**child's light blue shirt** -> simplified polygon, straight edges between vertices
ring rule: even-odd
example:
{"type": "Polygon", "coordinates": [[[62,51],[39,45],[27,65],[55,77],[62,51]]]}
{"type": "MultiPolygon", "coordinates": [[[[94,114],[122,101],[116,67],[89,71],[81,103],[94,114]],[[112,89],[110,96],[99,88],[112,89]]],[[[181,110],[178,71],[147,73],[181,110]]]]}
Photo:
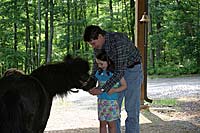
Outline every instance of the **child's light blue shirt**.
{"type": "MultiPolygon", "coordinates": [[[[100,73],[97,71],[95,75],[96,79],[97,78],[99,82],[99,87],[103,86],[109,78],[111,78],[113,74],[112,72],[108,72],[104,70],[103,69],[102,73],[100,73]]],[[[114,93],[110,95],[108,94],[106,93],[108,92],[104,92],[98,95],[99,100],[100,99],[113,100],[117,100],[118,98],[118,93],[114,93]]],[[[111,88],[118,88],[120,84],[118,83],[116,84],[111,88]]]]}

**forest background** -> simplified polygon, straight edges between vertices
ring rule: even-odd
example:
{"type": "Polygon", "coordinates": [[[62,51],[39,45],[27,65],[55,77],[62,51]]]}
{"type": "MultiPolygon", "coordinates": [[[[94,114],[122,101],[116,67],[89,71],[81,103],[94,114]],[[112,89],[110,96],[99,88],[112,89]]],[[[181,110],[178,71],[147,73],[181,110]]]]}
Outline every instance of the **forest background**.
{"type": "MultiPolygon", "coordinates": [[[[43,0],[1,0],[0,5],[0,77],[6,69],[13,67],[23,70],[27,74],[41,65],[52,62],[61,61],[66,54],[71,54],[76,56],[80,56],[88,60],[89,60],[92,65],[92,59],[93,53],[91,47],[82,40],[83,33],[86,26],[91,24],[95,24],[100,26],[107,31],[116,31],[126,33],[134,43],[135,19],[135,0],[43,0]]],[[[148,24],[148,68],[148,75],[166,75],[196,74],[200,72],[200,0],[148,0],[148,14],[151,20],[148,24]]]]}

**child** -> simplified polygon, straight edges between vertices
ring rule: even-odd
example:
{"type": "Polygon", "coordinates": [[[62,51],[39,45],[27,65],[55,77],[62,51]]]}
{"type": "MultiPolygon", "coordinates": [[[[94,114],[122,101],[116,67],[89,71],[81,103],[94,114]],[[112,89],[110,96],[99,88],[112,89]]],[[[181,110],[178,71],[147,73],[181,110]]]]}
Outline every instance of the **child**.
{"type": "MultiPolygon", "coordinates": [[[[110,89],[109,94],[105,92],[102,93],[98,95],[98,118],[100,122],[100,133],[107,133],[107,124],[109,133],[116,133],[116,124],[115,120],[119,119],[120,115],[119,107],[117,102],[118,96],[118,92],[125,90],[128,87],[124,78],[122,78],[119,83],[116,84],[110,89]]],[[[109,59],[105,52],[100,52],[96,57],[96,62],[98,66],[98,69],[95,75],[95,76],[98,80],[98,86],[102,86],[112,75],[113,74],[114,66],[113,62],[109,59]]]]}

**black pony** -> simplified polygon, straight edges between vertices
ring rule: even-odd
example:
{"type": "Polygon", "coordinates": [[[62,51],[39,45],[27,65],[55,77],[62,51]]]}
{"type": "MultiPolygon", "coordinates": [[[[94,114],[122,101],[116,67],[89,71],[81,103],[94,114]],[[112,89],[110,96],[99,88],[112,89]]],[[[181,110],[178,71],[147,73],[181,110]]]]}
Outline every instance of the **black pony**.
{"type": "Polygon", "coordinates": [[[5,76],[0,79],[0,133],[43,133],[47,123],[50,113],[53,97],[56,95],[65,95],[71,91],[73,92],[72,88],[82,89],[86,91],[96,85],[93,78],[89,78],[89,66],[88,62],[80,58],[73,58],[70,56],[66,56],[63,62],[52,64],[42,66],[35,70],[29,75],[11,73],[5,76]]]}

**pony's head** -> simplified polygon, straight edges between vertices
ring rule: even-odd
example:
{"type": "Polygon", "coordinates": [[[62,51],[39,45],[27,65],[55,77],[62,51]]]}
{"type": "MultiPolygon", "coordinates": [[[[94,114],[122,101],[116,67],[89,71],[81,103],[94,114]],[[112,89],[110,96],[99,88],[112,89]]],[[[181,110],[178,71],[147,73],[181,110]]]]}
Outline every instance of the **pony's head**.
{"type": "Polygon", "coordinates": [[[88,61],[85,60],[79,57],[77,57],[73,58],[71,55],[67,55],[64,59],[64,63],[65,61],[71,69],[69,70],[72,72],[69,72],[74,74],[70,77],[75,81],[79,81],[79,82],[75,88],[80,89],[84,89],[82,90],[87,91],[92,88],[96,86],[96,82],[94,78],[90,77],[89,71],[90,69],[88,61]]]}

